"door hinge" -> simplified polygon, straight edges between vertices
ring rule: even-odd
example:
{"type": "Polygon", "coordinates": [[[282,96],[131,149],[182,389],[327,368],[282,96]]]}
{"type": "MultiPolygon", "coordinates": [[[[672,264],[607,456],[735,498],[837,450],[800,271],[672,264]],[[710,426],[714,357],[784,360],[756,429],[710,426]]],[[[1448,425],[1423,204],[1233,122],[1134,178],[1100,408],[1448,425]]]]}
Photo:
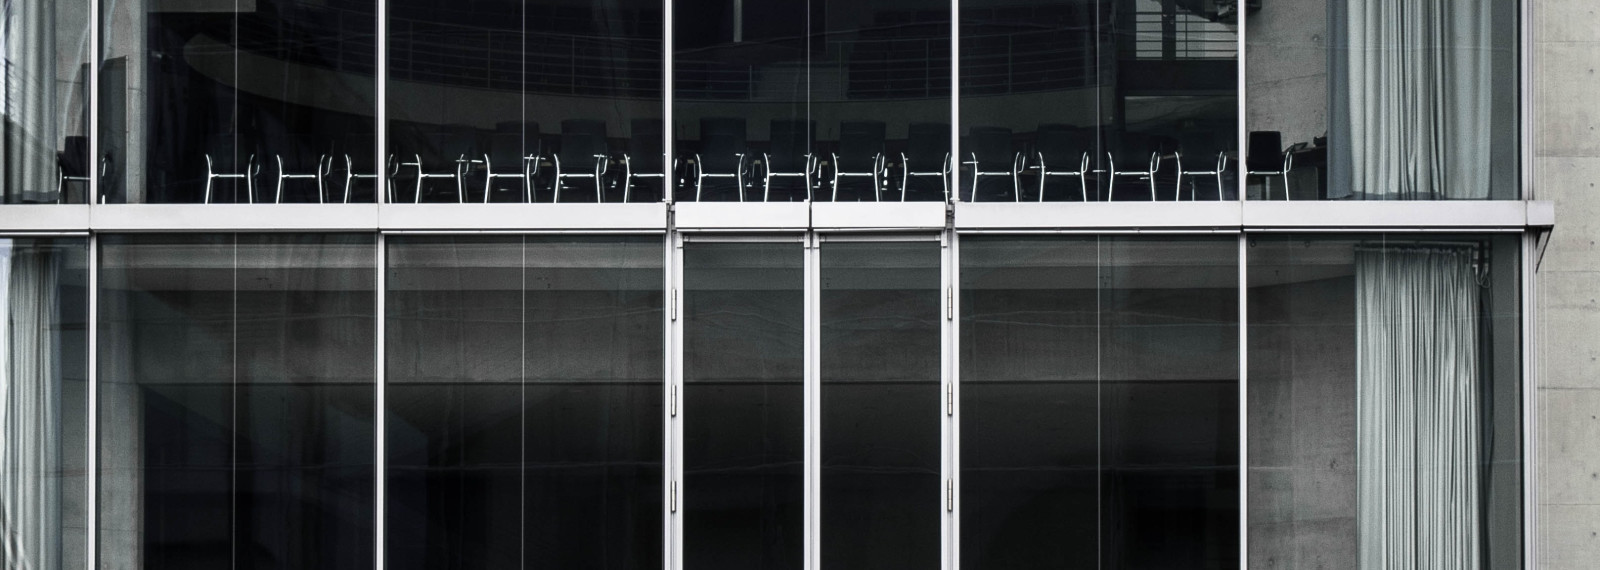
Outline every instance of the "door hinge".
{"type": "Polygon", "coordinates": [[[947,399],[947,416],[953,416],[953,383],[947,382],[946,401],[947,399]]]}
{"type": "Polygon", "coordinates": [[[954,315],[953,308],[953,288],[947,288],[946,305],[947,320],[953,320],[954,315]]]}
{"type": "Polygon", "coordinates": [[[674,322],[678,319],[678,291],[675,287],[671,293],[670,319],[674,322]]]}
{"type": "Polygon", "coordinates": [[[677,405],[678,397],[676,384],[672,384],[670,390],[670,399],[669,408],[671,417],[676,417],[677,413],[677,405]]]}
{"type": "Polygon", "coordinates": [[[677,509],[677,495],[676,482],[674,481],[670,483],[669,499],[670,507],[670,512],[676,513],[677,509]]]}
{"type": "Polygon", "coordinates": [[[954,503],[953,502],[953,479],[947,479],[947,512],[953,512],[954,503]]]}

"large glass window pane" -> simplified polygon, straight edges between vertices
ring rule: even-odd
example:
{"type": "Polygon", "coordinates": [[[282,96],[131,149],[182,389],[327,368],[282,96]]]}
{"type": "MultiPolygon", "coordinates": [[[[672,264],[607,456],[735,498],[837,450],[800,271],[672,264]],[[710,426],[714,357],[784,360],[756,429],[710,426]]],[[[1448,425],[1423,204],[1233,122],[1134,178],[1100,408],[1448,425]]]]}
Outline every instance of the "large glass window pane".
{"type": "Polygon", "coordinates": [[[1233,198],[1237,169],[1237,19],[1233,3],[1178,0],[978,0],[962,2],[961,105],[962,198],[971,201],[1213,200],[1233,198]]]}
{"type": "Polygon", "coordinates": [[[1250,566],[1296,568],[1319,566],[1378,568],[1407,564],[1432,567],[1505,568],[1522,567],[1521,386],[1520,258],[1518,236],[1376,235],[1351,237],[1286,235],[1254,237],[1249,250],[1249,456],[1250,566]]]}
{"type": "Polygon", "coordinates": [[[360,567],[372,564],[373,417],[374,239],[370,235],[154,235],[102,237],[100,363],[100,465],[99,528],[101,565],[116,567],[360,567]]]}
{"type": "Polygon", "coordinates": [[[1290,0],[1251,4],[1247,14],[1247,84],[1249,198],[1277,200],[1516,199],[1519,195],[1519,55],[1520,3],[1516,0],[1446,0],[1426,3],[1367,0],[1290,0]]]}
{"type": "Polygon", "coordinates": [[[756,2],[681,0],[674,2],[674,136],[683,168],[676,198],[685,201],[797,201],[946,200],[951,182],[949,135],[950,97],[950,0],[783,0],[756,2]]]}
{"type": "Polygon", "coordinates": [[[114,203],[372,202],[375,177],[382,169],[375,157],[375,0],[135,0],[102,2],[99,136],[104,169],[104,201],[114,203]]]}
{"type": "Polygon", "coordinates": [[[0,55],[3,59],[5,78],[0,85],[0,163],[0,203],[86,203],[90,188],[88,87],[90,67],[89,3],[81,2],[59,2],[47,0],[24,0],[7,4],[5,17],[0,19],[0,55]]]}
{"type": "Polygon", "coordinates": [[[395,237],[389,241],[387,372],[388,385],[387,564],[404,568],[523,566],[625,568],[660,566],[661,555],[663,256],[661,237],[565,238],[561,237],[395,237]]]}
{"type": "Polygon", "coordinates": [[[967,237],[961,240],[961,374],[962,564],[967,568],[1085,567],[1231,568],[1238,565],[1238,451],[1237,240],[1230,238],[1147,239],[1111,237],[1059,238],[967,237]]]}
{"type": "Polygon", "coordinates": [[[87,241],[81,238],[0,238],[0,314],[5,317],[0,347],[0,449],[0,502],[6,515],[0,518],[0,533],[6,544],[0,555],[0,568],[79,569],[92,566],[85,557],[87,510],[86,482],[88,451],[87,241]]]}
{"type": "Polygon", "coordinates": [[[822,565],[831,568],[937,567],[940,563],[942,481],[941,476],[941,314],[941,245],[935,240],[916,242],[827,242],[820,251],[821,464],[822,565]]]}
{"type": "Polygon", "coordinates": [[[683,505],[680,514],[684,537],[683,565],[693,570],[735,568],[799,569],[803,566],[804,482],[804,251],[797,239],[784,243],[689,243],[684,246],[683,401],[683,505]]]}
{"type": "Polygon", "coordinates": [[[387,200],[398,202],[581,202],[660,201],[669,168],[664,159],[662,68],[663,4],[658,0],[610,0],[603,2],[562,2],[551,0],[496,0],[447,4],[431,0],[396,0],[389,3],[388,147],[397,172],[387,200]]]}

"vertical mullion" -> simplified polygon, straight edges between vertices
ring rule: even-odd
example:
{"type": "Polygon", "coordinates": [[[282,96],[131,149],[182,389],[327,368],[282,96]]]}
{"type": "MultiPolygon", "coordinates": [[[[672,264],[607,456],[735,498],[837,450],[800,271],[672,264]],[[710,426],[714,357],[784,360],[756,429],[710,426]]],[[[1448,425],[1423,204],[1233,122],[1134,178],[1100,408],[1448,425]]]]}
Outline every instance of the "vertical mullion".
{"type": "Polygon", "coordinates": [[[1536,567],[1536,522],[1537,494],[1534,485],[1534,469],[1537,450],[1535,435],[1537,404],[1537,391],[1535,381],[1539,372],[1533,350],[1537,345],[1536,330],[1533,311],[1537,306],[1536,260],[1538,235],[1533,233],[1525,233],[1522,240],[1521,257],[1521,325],[1522,329],[1520,350],[1522,354],[1522,426],[1522,495],[1523,560],[1522,567],[1530,570],[1536,567]]]}
{"type": "Polygon", "coordinates": [[[1249,472],[1248,343],[1248,257],[1247,253],[1249,236],[1241,232],[1237,239],[1238,255],[1237,261],[1238,321],[1237,327],[1238,343],[1237,353],[1238,359],[1238,460],[1238,523],[1239,541],[1238,545],[1239,567],[1244,568],[1249,567],[1249,515],[1249,496],[1248,492],[1249,472]]]}
{"type": "MultiPolygon", "coordinates": [[[[387,256],[385,233],[378,233],[375,254],[375,332],[374,377],[375,381],[373,425],[374,441],[374,548],[374,569],[381,570],[385,569],[386,489],[386,345],[386,300],[387,278],[386,264],[387,256]]],[[[374,199],[381,203],[381,194],[374,199]]]]}
{"type": "Polygon", "coordinates": [[[821,423],[820,405],[821,401],[820,354],[820,236],[813,231],[805,234],[804,283],[804,352],[805,356],[803,382],[804,406],[804,503],[805,507],[804,528],[804,569],[821,570],[820,551],[821,491],[820,487],[821,423]]]}
{"type": "Polygon", "coordinates": [[[86,483],[87,502],[86,527],[86,570],[90,570],[99,567],[97,550],[99,545],[98,518],[99,441],[98,435],[99,403],[98,387],[101,381],[98,376],[99,316],[99,234],[90,234],[88,238],[88,321],[87,325],[88,357],[88,409],[86,483]]]}
{"type": "Polygon", "coordinates": [[[959,517],[961,496],[960,473],[959,418],[960,410],[959,356],[960,299],[959,282],[959,234],[948,228],[945,232],[944,269],[941,273],[943,290],[948,296],[948,312],[943,321],[941,376],[950,401],[941,403],[948,408],[943,409],[944,442],[942,447],[947,455],[943,463],[947,497],[939,496],[939,505],[943,510],[943,560],[941,566],[942,570],[957,570],[959,566],[959,517]]]}
{"type": "MultiPolygon", "coordinates": [[[[662,167],[667,171],[662,173],[662,201],[672,204],[676,186],[674,162],[675,150],[673,133],[675,132],[673,107],[674,99],[674,35],[673,31],[674,23],[672,0],[663,0],[663,38],[661,46],[663,62],[662,91],[663,96],[662,123],[663,150],[662,167]]],[[[679,249],[682,242],[677,242],[679,249]]]]}
{"type": "MultiPolygon", "coordinates": [[[[1237,137],[1236,144],[1238,160],[1237,189],[1237,198],[1241,205],[1245,201],[1248,180],[1246,162],[1248,131],[1246,104],[1247,100],[1247,51],[1245,10],[1236,10],[1237,33],[1236,42],[1236,111],[1237,137]]],[[[1286,185],[1285,194],[1288,199],[1288,189],[1286,185]]],[[[1219,181],[1219,200],[1221,190],[1219,181]]]]}
{"type": "MultiPolygon", "coordinates": [[[[388,37],[387,0],[377,0],[376,27],[375,97],[376,137],[374,161],[375,169],[374,202],[380,213],[387,201],[389,162],[386,154],[388,133],[387,122],[388,37]]],[[[380,555],[378,569],[383,569],[382,559],[380,555]]],[[[384,243],[380,235],[379,244],[381,250],[384,243]]],[[[381,252],[378,260],[384,259],[381,252]]],[[[380,275],[384,270],[380,264],[380,275]]]]}
{"type": "Polygon", "coordinates": [[[683,434],[682,407],[679,403],[683,374],[682,358],[683,318],[680,307],[682,292],[683,239],[681,234],[673,230],[669,221],[669,231],[665,238],[665,300],[667,307],[664,315],[668,332],[664,357],[667,411],[664,450],[666,454],[662,492],[664,517],[664,565],[667,570],[682,569],[682,554],[683,537],[681,519],[677,512],[685,490],[677,488],[682,480],[683,434]]]}
{"type": "Polygon", "coordinates": [[[948,186],[951,195],[949,199],[952,203],[961,201],[961,156],[959,147],[961,126],[960,117],[960,9],[960,0],[951,0],[950,9],[950,35],[951,39],[950,58],[950,126],[950,145],[951,153],[948,167],[951,171],[947,174],[948,186]]]}
{"type": "MultiPolygon", "coordinates": [[[[98,160],[100,140],[98,124],[100,119],[99,102],[99,72],[101,60],[100,47],[100,4],[98,0],[86,0],[88,4],[89,24],[89,55],[91,67],[88,79],[88,87],[89,123],[86,127],[86,135],[89,141],[89,153],[87,171],[89,177],[84,196],[85,204],[92,208],[101,195],[100,169],[98,160]]],[[[62,191],[67,191],[63,184],[62,191]]],[[[93,554],[92,546],[89,552],[93,554]]]]}

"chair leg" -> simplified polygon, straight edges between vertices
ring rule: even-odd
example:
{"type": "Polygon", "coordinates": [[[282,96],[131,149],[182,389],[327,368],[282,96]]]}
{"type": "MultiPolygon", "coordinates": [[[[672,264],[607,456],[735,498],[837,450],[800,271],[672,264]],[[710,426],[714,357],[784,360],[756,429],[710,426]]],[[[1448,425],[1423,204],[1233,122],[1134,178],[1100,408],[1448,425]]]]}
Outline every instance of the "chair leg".
{"type": "Polygon", "coordinates": [[[1078,175],[1080,182],[1080,193],[1081,201],[1087,202],[1087,183],[1085,174],[1080,172],[1078,175]]]}
{"type": "Polygon", "coordinates": [[[206,177],[204,203],[208,204],[212,202],[212,190],[214,177],[209,172],[206,177]]]}
{"type": "Polygon", "coordinates": [[[1156,173],[1152,170],[1149,174],[1149,186],[1151,194],[1151,201],[1154,202],[1157,200],[1156,181],[1156,173]]]}
{"type": "Polygon", "coordinates": [[[1286,201],[1292,200],[1290,192],[1290,186],[1288,176],[1286,171],[1283,175],[1283,183],[1285,191],[1285,197],[1286,201]]]}

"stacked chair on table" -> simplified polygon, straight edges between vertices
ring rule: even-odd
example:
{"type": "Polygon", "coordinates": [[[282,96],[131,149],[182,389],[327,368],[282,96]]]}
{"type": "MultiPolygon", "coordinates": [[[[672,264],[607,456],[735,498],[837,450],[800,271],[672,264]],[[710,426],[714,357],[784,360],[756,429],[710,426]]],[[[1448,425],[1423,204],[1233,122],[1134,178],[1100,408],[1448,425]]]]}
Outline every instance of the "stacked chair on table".
{"type": "Polygon", "coordinates": [[[1028,166],[1038,178],[1038,201],[1045,201],[1047,183],[1053,178],[1076,179],[1080,201],[1089,201],[1088,178],[1091,171],[1091,158],[1095,153],[1092,129],[1053,124],[1040,126],[1037,131],[1032,165],[1028,166]]]}
{"type": "Polygon", "coordinates": [[[785,179],[798,179],[804,187],[806,200],[812,199],[813,179],[818,166],[818,159],[809,149],[815,133],[815,121],[789,120],[773,120],[770,124],[770,150],[763,155],[764,174],[763,187],[763,201],[770,201],[774,178],[785,179]]]}
{"type": "Polygon", "coordinates": [[[886,133],[885,123],[877,121],[847,121],[840,124],[840,138],[837,151],[833,153],[831,162],[833,171],[830,200],[837,202],[841,183],[850,178],[864,178],[870,180],[873,200],[880,200],[885,168],[884,144],[886,133]]]}
{"type": "Polygon", "coordinates": [[[561,124],[560,148],[554,155],[553,202],[561,202],[562,189],[570,187],[576,190],[578,186],[569,186],[569,180],[587,180],[583,187],[593,187],[597,202],[604,202],[604,185],[605,175],[609,168],[609,150],[606,135],[606,125],[604,121],[584,119],[563,120],[561,124]]]}
{"type": "Polygon", "coordinates": [[[665,168],[664,137],[663,124],[660,119],[633,119],[630,125],[631,129],[627,151],[622,155],[623,177],[623,201],[628,203],[642,182],[653,180],[657,182],[663,197],[668,190],[668,172],[665,168]]]}
{"type": "Polygon", "coordinates": [[[540,142],[540,128],[538,123],[514,121],[498,123],[495,132],[488,135],[480,155],[484,182],[483,203],[489,203],[493,194],[511,192],[521,201],[533,202],[533,189],[539,169],[541,153],[540,142]],[[500,180],[510,184],[496,184],[500,180]]]}
{"type": "Polygon", "coordinates": [[[746,126],[744,118],[701,118],[700,123],[700,151],[695,154],[694,182],[695,186],[695,201],[703,201],[707,179],[726,179],[734,182],[738,201],[745,201],[746,133],[746,126]]]}
{"type": "Polygon", "coordinates": [[[1010,192],[1014,201],[1021,201],[1021,190],[1018,178],[1022,167],[1023,155],[1012,150],[1012,131],[1008,128],[975,126],[971,129],[964,149],[970,158],[963,163],[968,166],[971,172],[971,201],[979,201],[982,194],[982,184],[985,179],[1001,178],[1009,181],[1010,192]]]}

